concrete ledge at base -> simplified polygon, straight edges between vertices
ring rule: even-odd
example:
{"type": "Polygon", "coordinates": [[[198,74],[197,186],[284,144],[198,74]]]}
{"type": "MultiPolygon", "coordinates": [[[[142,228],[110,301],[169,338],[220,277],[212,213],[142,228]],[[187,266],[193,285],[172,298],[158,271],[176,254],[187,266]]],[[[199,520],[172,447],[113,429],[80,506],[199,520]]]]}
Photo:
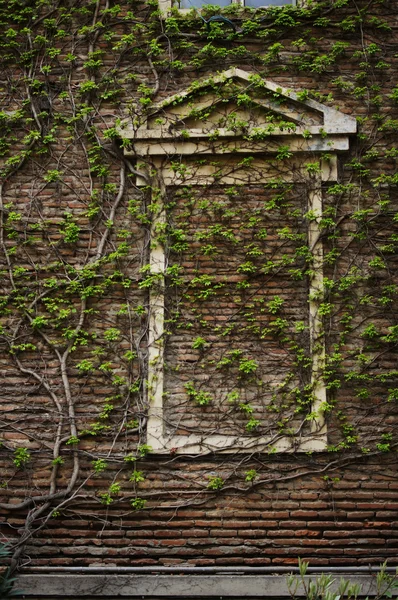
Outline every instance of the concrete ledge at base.
{"type": "MultiPolygon", "coordinates": [[[[238,575],[125,575],[105,574],[22,574],[17,577],[16,588],[23,591],[23,598],[30,599],[53,600],[57,598],[102,598],[115,599],[120,597],[161,599],[166,598],[227,598],[270,598],[274,599],[291,598],[288,588],[286,575],[258,575],[252,576],[238,575]]],[[[346,579],[361,586],[360,597],[376,596],[375,575],[347,575],[346,579]]],[[[294,596],[305,597],[304,590],[300,587],[294,596]]],[[[333,575],[336,588],[340,580],[340,575],[333,575]]],[[[307,581],[316,579],[319,575],[305,576],[307,581]]]]}

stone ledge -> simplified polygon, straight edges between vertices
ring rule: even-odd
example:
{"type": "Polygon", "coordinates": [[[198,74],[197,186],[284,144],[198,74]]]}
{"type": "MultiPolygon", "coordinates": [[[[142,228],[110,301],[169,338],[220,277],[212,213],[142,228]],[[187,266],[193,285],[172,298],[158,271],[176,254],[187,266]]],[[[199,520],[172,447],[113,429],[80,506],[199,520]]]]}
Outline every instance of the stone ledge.
{"type": "MultiPolygon", "coordinates": [[[[59,574],[20,574],[17,579],[16,588],[24,592],[23,598],[31,600],[62,598],[105,598],[110,599],[123,597],[160,599],[177,597],[181,600],[185,598],[271,598],[275,599],[290,598],[285,574],[279,575],[207,575],[130,575],[109,573],[91,575],[59,574]]],[[[376,596],[375,575],[346,575],[350,582],[361,585],[360,597],[376,596]]],[[[300,586],[294,596],[305,597],[304,589],[300,586]]],[[[333,574],[336,588],[342,574],[333,574]]],[[[313,580],[319,575],[305,576],[306,581],[313,580]]]]}

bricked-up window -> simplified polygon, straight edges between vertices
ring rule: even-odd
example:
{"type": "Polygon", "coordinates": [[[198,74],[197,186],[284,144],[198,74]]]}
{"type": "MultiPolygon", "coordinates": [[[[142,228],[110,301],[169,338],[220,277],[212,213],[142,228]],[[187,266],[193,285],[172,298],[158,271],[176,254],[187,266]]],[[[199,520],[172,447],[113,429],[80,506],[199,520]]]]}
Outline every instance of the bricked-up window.
{"type": "Polygon", "coordinates": [[[307,226],[304,216],[309,209],[305,186],[288,184],[275,187],[254,185],[198,186],[184,190],[168,190],[173,208],[169,210],[168,221],[177,234],[171,237],[170,266],[178,265],[183,284],[175,286],[170,278],[166,278],[166,317],[168,321],[164,357],[164,402],[165,430],[169,436],[216,433],[231,436],[271,436],[283,430],[310,432],[309,420],[302,426],[302,414],[295,412],[299,394],[304,404],[309,402],[305,389],[311,384],[308,295],[308,278],[302,275],[306,268],[305,259],[298,250],[307,242],[307,226]],[[293,349],[298,344],[303,350],[302,360],[296,362],[293,349]],[[178,242],[179,232],[186,231],[183,245],[178,242]],[[290,346],[280,342],[286,335],[291,341],[290,346]]]}
{"type": "Polygon", "coordinates": [[[327,393],[322,378],[324,362],[324,341],[321,309],[323,290],[323,249],[320,225],[322,214],[322,185],[337,179],[337,152],[349,149],[347,134],[356,131],[355,120],[310,100],[301,101],[296,94],[236,68],[204,81],[156,106],[141,129],[127,126],[120,133],[130,142],[125,153],[139,157],[138,167],[146,171],[146,177],[137,176],[137,185],[147,186],[153,193],[150,255],[148,264],[150,316],[148,350],[148,442],[155,452],[205,453],[217,449],[227,452],[285,450],[315,451],[326,448],[326,426],[322,415],[327,393]]]}

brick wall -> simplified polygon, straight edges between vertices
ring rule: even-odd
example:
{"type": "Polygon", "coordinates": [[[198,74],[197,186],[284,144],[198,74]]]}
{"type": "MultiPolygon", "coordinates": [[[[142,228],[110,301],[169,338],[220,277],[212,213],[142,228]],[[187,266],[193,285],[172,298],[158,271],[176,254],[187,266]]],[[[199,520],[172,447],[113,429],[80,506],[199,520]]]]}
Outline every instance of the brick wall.
{"type": "MultiPolygon", "coordinates": [[[[339,9],[331,5],[316,15],[301,15],[296,24],[278,20],[278,13],[257,24],[257,33],[231,38],[226,30],[217,34],[210,52],[208,36],[194,17],[181,26],[182,34],[162,33],[163,25],[146,4],[134,7],[122,1],[119,16],[100,12],[105,34],[84,30],[93,20],[91,9],[74,11],[61,36],[42,21],[32,25],[35,35],[45,33],[59,52],[50,60],[46,44],[38,45],[37,82],[29,80],[29,97],[23,77],[30,77],[17,50],[5,62],[0,89],[0,101],[6,114],[23,108],[25,99],[33,106],[4,133],[15,138],[4,160],[27,148],[26,135],[41,110],[42,137],[56,128],[52,142],[40,142],[14,172],[3,171],[4,238],[1,249],[3,312],[0,403],[2,444],[0,448],[2,536],[16,543],[30,529],[22,563],[39,566],[96,565],[292,565],[300,555],[314,565],[364,565],[397,562],[396,429],[396,340],[391,329],[397,326],[396,183],[388,179],[396,172],[396,124],[398,105],[393,99],[398,48],[394,2],[376,4],[362,14],[352,2],[339,9]],[[280,85],[323,95],[319,99],[361,119],[359,136],[352,140],[349,154],[339,158],[340,186],[324,184],[325,207],[338,226],[325,224],[323,240],[327,258],[324,273],[332,285],[325,300],[333,306],[325,317],[326,347],[330,362],[326,378],[330,407],[327,412],[329,452],[315,453],[210,455],[185,457],[145,455],[147,353],[149,294],[142,268],[148,262],[151,213],[149,193],[135,186],[139,161],[123,162],[120,141],[102,135],[118,119],[137,114],[142,85],[155,86],[154,68],[160,78],[156,101],[186,88],[192,80],[232,65],[257,72],[280,85]],[[80,443],[70,444],[72,422],[56,349],[64,349],[67,330],[76,328],[84,311],[84,334],[68,358],[67,371],[80,443]],[[61,495],[46,505],[57,434],[62,460],[52,482],[61,495]],[[109,232],[95,277],[77,272],[94,257],[108,228],[109,232]],[[84,64],[94,50],[102,50],[102,64],[91,72],[84,64]],[[158,40],[162,51],[147,62],[149,38],[158,40]],[[81,466],[73,488],[64,497],[77,456],[81,466]],[[100,91],[83,95],[78,85],[92,80],[100,91]],[[80,230],[76,239],[65,237],[70,218],[80,230]],[[27,463],[15,463],[18,447],[31,453],[27,463]],[[185,70],[170,66],[170,49],[173,60],[192,61],[185,70]],[[349,45],[334,61],[327,61],[341,41],[349,45]],[[108,222],[124,176],[125,185],[113,219],[108,222]],[[42,328],[32,326],[31,319],[43,315],[50,321],[42,328]],[[6,508],[33,497],[35,502],[19,509],[6,508]],[[39,70],[39,60],[52,63],[49,72],[39,70]],[[110,258],[124,239],[127,251],[110,258]],[[36,347],[14,351],[12,346],[30,343],[36,347]],[[209,487],[214,478],[222,478],[219,490],[209,487]],[[30,511],[45,507],[29,524],[30,511]],[[369,264],[377,254],[385,265],[369,264]],[[133,30],[137,41],[122,41],[133,30]],[[9,274],[10,268],[19,287],[14,289],[9,274]],[[54,337],[50,345],[42,335],[43,331],[54,337]],[[146,501],[145,506],[130,504],[138,498],[146,501]],[[103,469],[93,466],[100,459],[107,465],[103,469]],[[275,43],[283,46],[270,58],[275,43]],[[56,279],[56,293],[48,292],[56,279]],[[121,489],[108,492],[116,482],[121,489]]],[[[256,435],[300,427],[308,432],[309,339],[307,329],[294,331],[296,322],[308,323],[308,264],[295,253],[307,231],[305,191],[302,182],[286,193],[282,206],[267,206],[279,192],[256,184],[227,193],[222,186],[168,191],[168,266],[181,266],[182,285],[169,276],[166,282],[166,429],[168,433],[220,431],[256,435]],[[285,300],[281,315],[289,321],[289,343],[262,331],[278,318],[264,309],[277,296],[285,300]],[[186,383],[211,396],[211,403],[201,407],[187,394],[186,383]],[[263,279],[263,261],[282,258],[287,264],[263,279]],[[240,358],[256,361],[258,372],[244,378],[239,370],[240,358]],[[276,401],[272,396],[293,366],[293,373],[276,401]],[[192,282],[203,274],[213,278],[210,288],[192,282]],[[255,247],[250,275],[240,268],[255,247]],[[277,232],[288,225],[296,238],[283,239],[277,232]],[[293,340],[303,348],[302,360],[297,362],[293,340]],[[243,354],[220,367],[234,349],[243,354]],[[251,416],[260,422],[253,432],[246,426],[251,416]],[[178,247],[177,229],[184,229],[184,246],[178,247]],[[228,395],[239,390],[239,402],[228,402],[228,395]],[[301,412],[296,412],[296,387],[300,392],[301,412]],[[290,268],[303,273],[302,279],[291,277],[290,268]],[[204,346],[192,347],[197,338],[204,339],[204,346]]],[[[18,34],[21,47],[29,43],[26,31],[18,34]]]]}
{"type": "MultiPolygon", "coordinates": [[[[127,502],[103,511],[98,503],[80,501],[78,505],[66,510],[62,515],[49,521],[47,528],[38,533],[27,550],[32,565],[52,566],[69,565],[91,566],[116,564],[122,566],[157,565],[295,565],[299,556],[309,560],[311,565],[378,565],[388,557],[389,564],[396,564],[397,543],[396,524],[396,466],[392,460],[381,463],[369,459],[351,467],[326,469],[327,459],[316,459],[319,474],[305,475],[315,467],[302,460],[264,461],[271,481],[242,493],[242,468],[237,462],[235,471],[226,473],[221,465],[217,465],[217,471],[229,476],[225,490],[216,497],[205,491],[199,496],[189,491],[193,481],[203,480],[216,469],[214,462],[188,462],[180,459],[173,464],[152,460],[142,468],[151,474],[140,490],[151,494],[147,510],[139,513],[132,511],[127,502]],[[281,475],[292,477],[291,481],[277,482],[281,475]],[[176,501],[163,500],[167,490],[176,501]]],[[[23,524],[24,514],[10,514],[3,534],[12,536],[14,530],[23,524]]],[[[244,466],[259,468],[259,460],[244,466]]]]}

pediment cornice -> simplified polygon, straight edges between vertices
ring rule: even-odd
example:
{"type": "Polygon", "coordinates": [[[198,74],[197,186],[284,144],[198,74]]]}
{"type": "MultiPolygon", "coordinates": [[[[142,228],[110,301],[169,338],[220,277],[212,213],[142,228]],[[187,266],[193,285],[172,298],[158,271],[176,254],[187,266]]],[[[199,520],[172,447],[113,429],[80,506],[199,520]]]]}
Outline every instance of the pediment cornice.
{"type": "Polygon", "coordinates": [[[308,98],[301,92],[294,92],[256,74],[237,68],[231,68],[219,74],[196,81],[184,90],[165,99],[151,107],[143,124],[137,128],[125,121],[120,128],[121,137],[130,141],[132,153],[144,155],[164,155],[170,153],[191,153],[193,148],[198,147],[203,151],[219,153],[237,152],[236,143],[225,146],[224,141],[238,139],[244,142],[241,151],[257,152],[274,151],[278,144],[285,143],[294,151],[340,151],[348,149],[348,135],[355,133],[357,129],[356,119],[342,112],[308,98]]]}

